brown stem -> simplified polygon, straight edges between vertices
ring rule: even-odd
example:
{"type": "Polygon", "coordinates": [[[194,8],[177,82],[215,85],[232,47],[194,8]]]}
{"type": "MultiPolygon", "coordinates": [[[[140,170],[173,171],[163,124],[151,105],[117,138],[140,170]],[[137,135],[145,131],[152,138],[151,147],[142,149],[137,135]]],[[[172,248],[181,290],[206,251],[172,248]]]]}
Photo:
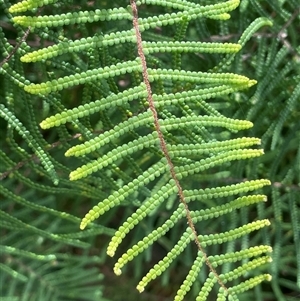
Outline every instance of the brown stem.
{"type": "Polygon", "coordinates": [[[4,60],[0,62],[0,67],[1,67],[10,60],[10,59],[16,52],[21,45],[27,38],[29,34],[30,30],[30,27],[28,27],[20,41],[17,43],[13,49],[4,60]]]}
{"type": "Polygon", "coordinates": [[[147,90],[147,96],[150,109],[153,115],[154,121],[154,125],[159,138],[160,144],[161,149],[167,161],[169,166],[172,179],[174,180],[177,187],[180,202],[184,205],[186,212],[186,216],[188,224],[194,235],[194,240],[198,248],[202,253],[205,259],[206,264],[211,272],[215,275],[220,286],[229,294],[228,290],[225,285],[220,278],[218,274],[210,262],[206,253],[200,242],[195,226],[192,220],[191,213],[189,209],[181,186],[175,171],[175,168],[168,151],[166,143],[160,125],[152,94],[151,86],[147,69],[147,65],[145,55],[143,50],[141,33],[140,32],[138,22],[138,11],[135,0],[130,0],[132,10],[133,14],[133,27],[134,25],[137,40],[137,44],[138,54],[141,60],[143,80],[146,86],[147,90]]]}

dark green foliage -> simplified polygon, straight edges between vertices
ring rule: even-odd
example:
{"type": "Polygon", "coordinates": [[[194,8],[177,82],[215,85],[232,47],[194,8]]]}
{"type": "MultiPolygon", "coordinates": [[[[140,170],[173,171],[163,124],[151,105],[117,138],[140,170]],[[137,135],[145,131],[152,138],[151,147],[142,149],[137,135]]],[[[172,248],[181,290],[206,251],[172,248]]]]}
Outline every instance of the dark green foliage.
{"type": "Polygon", "coordinates": [[[130,1],[53,1],[31,0],[16,2],[5,0],[1,2],[1,21],[0,41],[2,60],[0,69],[1,191],[1,281],[1,297],[5,300],[104,300],[118,296],[103,296],[99,269],[107,259],[104,252],[111,256],[117,255],[114,271],[118,275],[128,262],[134,270],[134,280],[139,291],[149,290],[147,284],[161,275],[163,284],[172,287],[171,298],[175,300],[295,300],[300,288],[300,200],[300,47],[300,8],[296,1],[268,0],[219,1],[149,0],[137,1],[141,44],[132,22],[133,15],[130,1]],[[173,270],[181,270],[176,283],[172,280],[173,270]]]}

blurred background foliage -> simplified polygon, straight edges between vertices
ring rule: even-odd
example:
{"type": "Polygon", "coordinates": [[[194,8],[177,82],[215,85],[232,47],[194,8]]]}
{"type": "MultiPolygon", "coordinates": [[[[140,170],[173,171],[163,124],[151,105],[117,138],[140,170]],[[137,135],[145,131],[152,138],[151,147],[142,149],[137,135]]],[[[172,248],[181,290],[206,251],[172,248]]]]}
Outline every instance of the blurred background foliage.
{"type": "MultiPolygon", "coordinates": [[[[37,139],[43,140],[44,150],[55,163],[60,183],[55,186],[24,139],[11,128],[4,119],[0,119],[1,238],[0,289],[1,300],[109,300],[113,301],[130,300],[169,301],[187,273],[192,260],[192,250],[188,249],[170,270],[150,285],[146,293],[139,294],[133,289],[146,266],[151,266],[166,254],[176,234],[176,228],[135,260],[119,278],[112,273],[113,260],[106,257],[105,251],[110,237],[125,218],[134,211],[136,204],[128,202],[122,207],[112,209],[86,231],[79,231],[80,219],[90,207],[110,192],[99,189],[97,178],[80,180],[74,184],[68,180],[68,175],[77,163],[74,159],[64,158],[64,153],[79,137],[74,130],[72,134],[60,130],[40,131],[38,123],[49,114],[49,105],[46,100],[19,90],[0,72],[0,103],[5,103],[37,139]]],[[[193,23],[188,30],[190,37],[203,41],[235,42],[254,19],[261,16],[269,17],[273,22],[274,26],[260,29],[225,69],[257,80],[258,84],[247,91],[236,93],[226,102],[214,103],[215,107],[226,116],[253,121],[254,126],[247,135],[262,138],[265,155],[252,161],[238,163],[231,167],[237,178],[227,178],[228,182],[233,183],[245,178],[266,178],[272,181],[271,187],[267,189],[268,202],[258,205],[259,218],[269,218],[273,225],[250,238],[254,241],[261,240],[273,247],[273,261],[270,268],[272,282],[263,284],[245,295],[241,300],[290,301],[300,298],[300,127],[300,6],[298,0],[242,0],[239,8],[233,12],[230,21],[201,20],[193,23]]],[[[25,30],[13,24],[6,9],[17,1],[0,0],[1,47],[1,61],[4,62],[23,37],[25,30]],[[7,49],[3,42],[6,38],[12,48],[7,49]]],[[[25,78],[32,82],[41,81],[46,74],[49,79],[56,72],[65,72],[70,66],[59,66],[51,71],[43,63],[25,65],[18,61],[24,50],[21,46],[10,59],[15,69],[11,77],[21,81],[25,78]]],[[[64,6],[57,5],[55,9],[45,7],[43,14],[52,14],[67,8],[87,10],[92,7],[107,8],[122,5],[124,1],[100,1],[64,1],[64,6]]],[[[222,55],[201,55],[188,56],[184,62],[188,69],[206,69],[214,66],[224,59],[222,55]]],[[[53,31],[53,36],[30,33],[25,42],[31,47],[37,48],[53,44],[61,33],[53,31]]],[[[135,241],[151,231],[163,216],[168,214],[167,210],[142,222],[142,226],[132,232],[131,239],[135,241]]],[[[84,91],[76,87],[62,94],[65,107],[74,107],[81,104],[84,91]]],[[[73,40],[97,30],[93,25],[79,27],[65,27],[63,35],[73,40]]],[[[91,53],[78,54],[78,64],[84,68],[91,63],[91,53]]],[[[246,221],[252,213],[249,208],[241,212],[246,221]]],[[[112,26],[105,31],[117,31],[112,26]]],[[[210,0],[193,2],[214,3],[210,0]]],[[[123,50],[130,55],[132,48],[123,50]]],[[[126,85],[126,79],[121,83],[126,85]]]]}

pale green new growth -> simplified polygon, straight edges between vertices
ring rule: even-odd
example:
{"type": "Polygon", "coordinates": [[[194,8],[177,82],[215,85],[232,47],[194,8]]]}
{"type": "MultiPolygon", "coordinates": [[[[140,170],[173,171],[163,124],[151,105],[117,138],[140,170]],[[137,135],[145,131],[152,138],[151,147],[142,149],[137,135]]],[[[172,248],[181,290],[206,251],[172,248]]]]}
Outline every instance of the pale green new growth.
{"type": "Polygon", "coordinates": [[[155,164],[134,180],[113,193],[106,199],[101,202],[87,213],[85,217],[81,220],[80,228],[83,229],[91,222],[96,219],[101,215],[111,208],[119,204],[126,199],[126,198],[140,187],[146,186],[148,183],[152,181],[167,169],[166,163],[164,159],[163,159],[156,164],[155,164]]]}
{"type": "Polygon", "coordinates": [[[45,27],[55,27],[59,26],[79,24],[84,23],[88,23],[100,21],[112,21],[120,19],[131,19],[131,16],[128,11],[124,8],[118,9],[103,10],[87,11],[81,11],[77,13],[70,13],[58,15],[48,16],[40,16],[36,17],[26,16],[18,16],[13,18],[14,22],[23,26],[38,27],[36,28],[45,27]]]}
{"type": "Polygon", "coordinates": [[[13,5],[9,8],[9,12],[11,13],[15,13],[24,12],[35,8],[44,6],[45,5],[57,2],[59,0],[25,0],[23,1],[22,1],[13,5]]]}
{"type": "Polygon", "coordinates": [[[68,88],[77,85],[87,83],[93,81],[99,80],[121,75],[135,71],[140,71],[141,69],[138,63],[139,59],[136,59],[135,61],[123,63],[119,63],[115,65],[107,67],[91,70],[85,72],[79,73],[54,80],[39,84],[31,84],[25,87],[25,91],[34,94],[46,94],[68,88]]]}
{"type": "MultiPolygon", "coordinates": [[[[107,98],[95,101],[63,112],[50,117],[41,122],[40,126],[44,129],[47,129],[55,126],[59,126],[68,122],[73,121],[78,119],[98,112],[102,110],[108,109],[111,105],[118,106],[123,105],[128,103],[140,97],[146,97],[145,87],[142,83],[141,85],[124,91],[117,94],[110,94],[107,98]]],[[[73,151],[69,150],[67,155],[71,155],[73,151]]],[[[128,120],[129,124],[134,121],[128,120]]],[[[112,131],[113,133],[116,129],[112,131]]]]}
{"type": "MultiPolygon", "coordinates": [[[[21,61],[26,63],[33,62],[50,59],[57,56],[67,53],[81,52],[89,49],[92,45],[96,47],[105,47],[110,46],[116,44],[128,42],[134,43],[135,39],[134,30],[127,30],[129,31],[114,32],[109,34],[103,35],[96,35],[92,37],[85,38],[73,41],[71,40],[61,42],[55,45],[51,46],[35,51],[28,53],[21,57],[21,61]]],[[[233,52],[233,49],[240,47],[238,44],[228,44],[228,52],[233,52]]],[[[211,48],[210,43],[205,43],[208,44],[206,48],[211,48]]],[[[224,49],[223,47],[219,48],[224,49]]]]}
{"type": "Polygon", "coordinates": [[[116,161],[133,153],[144,149],[153,146],[157,142],[157,138],[156,131],[146,136],[142,136],[138,138],[138,139],[128,143],[129,144],[124,144],[114,149],[110,152],[93,162],[93,161],[81,167],[70,173],[70,180],[77,180],[81,178],[86,177],[90,174],[98,171],[102,169],[108,165],[116,161]]]}

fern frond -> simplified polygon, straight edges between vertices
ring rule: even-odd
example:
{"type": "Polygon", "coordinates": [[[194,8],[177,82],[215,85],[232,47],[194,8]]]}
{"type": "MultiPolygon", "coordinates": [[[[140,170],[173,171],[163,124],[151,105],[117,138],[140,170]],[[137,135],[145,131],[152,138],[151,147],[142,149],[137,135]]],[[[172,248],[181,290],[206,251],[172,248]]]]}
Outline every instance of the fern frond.
{"type": "Polygon", "coordinates": [[[54,80],[39,84],[31,84],[25,87],[24,90],[32,94],[47,94],[71,87],[75,85],[83,84],[89,82],[101,79],[106,79],[111,77],[120,75],[136,71],[141,71],[141,67],[138,63],[138,59],[131,62],[119,63],[111,66],[92,70],[88,70],[85,72],[79,73],[54,80]]]}
{"type": "Polygon", "coordinates": [[[31,135],[30,133],[14,115],[2,104],[0,104],[0,116],[6,120],[8,121],[9,125],[10,126],[14,128],[28,144],[29,145],[40,160],[46,171],[50,176],[53,182],[53,183],[57,185],[59,180],[56,173],[55,168],[49,156],[48,155],[41,146],[37,144],[35,140],[31,135]]]}
{"type": "Polygon", "coordinates": [[[158,163],[152,166],[131,182],[125,185],[118,190],[111,194],[108,198],[101,202],[96,206],[94,206],[92,210],[88,213],[86,215],[82,220],[81,225],[80,223],[80,228],[83,229],[92,221],[96,219],[105,212],[111,208],[121,203],[127,197],[132,193],[138,189],[138,188],[146,185],[157,177],[167,169],[165,160],[161,159],[158,163]]]}
{"type": "MultiPolygon", "coordinates": [[[[108,255],[114,256],[116,249],[123,239],[135,225],[149,214],[149,211],[154,209],[149,207],[155,199],[158,204],[164,196],[166,199],[171,193],[175,193],[174,189],[172,190],[166,186],[162,191],[166,193],[159,196],[155,196],[150,200],[142,205],[138,210],[138,211],[128,218],[118,230],[112,238],[107,250],[108,255]]],[[[179,205],[177,210],[175,210],[168,220],[138,243],[138,248],[134,246],[131,248],[121,257],[120,262],[122,261],[122,267],[136,256],[150,246],[172,228],[179,220],[183,218],[185,213],[182,205],[179,205]]],[[[200,221],[218,217],[225,214],[229,213],[234,210],[260,202],[266,201],[265,196],[261,195],[253,195],[255,196],[242,197],[230,202],[230,203],[203,210],[190,212],[195,223],[200,221]]],[[[225,197],[229,194],[219,190],[218,193],[210,194],[203,193],[203,195],[197,192],[199,199],[214,198],[225,197]]],[[[197,198],[189,196],[189,192],[185,192],[187,201],[192,201],[197,198]]],[[[229,187],[225,185],[224,190],[229,190],[229,187]]],[[[253,191],[259,187],[253,188],[256,186],[252,186],[253,191]]],[[[236,194],[240,193],[240,190],[236,190],[236,194]]],[[[267,186],[269,182],[266,181],[267,186]]],[[[152,207],[156,205],[155,203],[152,207]]]]}
{"type": "Polygon", "coordinates": [[[143,47],[145,54],[159,53],[162,52],[180,52],[187,53],[191,52],[196,53],[236,53],[241,49],[241,45],[232,43],[210,43],[206,42],[184,41],[173,41],[175,42],[167,41],[162,42],[143,42],[143,47]]]}
{"type": "MultiPolygon", "coordinates": [[[[145,286],[151,281],[161,275],[169,266],[174,259],[182,253],[189,243],[193,240],[193,236],[189,227],[186,231],[182,236],[172,250],[147,273],[138,284],[137,288],[140,292],[144,291],[145,286]]],[[[258,221],[227,232],[222,233],[213,235],[200,235],[199,239],[202,245],[207,246],[214,244],[220,244],[232,240],[234,240],[244,235],[253,231],[258,230],[263,227],[271,225],[268,220],[261,220],[263,221],[258,221]]],[[[117,275],[121,274],[121,268],[124,264],[123,263],[123,257],[121,257],[115,265],[114,270],[117,275]]],[[[139,249],[139,245],[137,244],[131,249],[139,249]]],[[[267,259],[270,260],[270,257],[267,259]]],[[[216,279],[213,281],[217,281],[216,279]]]]}
{"type": "Polygon", "coordinates": [[[3,227],[6,228],[11,229],[11,227],[14,229],[18,229],[18,231],[29,231],[33,233],[53,240],[58,242],[62,242],[76,246],[83,248],[85,248],[89,246],[87,243],[80,241],[76,239],[71,239],[60,237],[59,235],[50,233],[47,232],[30,225],[29,225],[14,217],[1,210],[0,211],[0,215],[2,220],[1,222],[3,227]]]}
{"type": "Polygon", "coordinates": [[[8,246],[4,246],[0,245],[0,249],[2,253],[2,254],[7,253],[7,254],[16,255],[22,257],[33,259],[41,261],[46,261],[55,260],[56,258],[57,257],[53,254],[46,255],[38,254],[24,250],[18,249],[14,247],[8,246]]]}
{"type": "Polygon", "coordinates": [[[95,162],[91,162],[86,165],[80,167],[74,171],[70,173],[70,180],[76,180],[85,177],[94,172],[96,172],[102,169],[108,165],[126,156],[130,155],[135,152],[148,148],[154,145],[157,141],[157,136],[156,132],[151,133],[146,136],[142,136],[138,138],[138,139],[123,145],[113,150],[106,155],[103,156],[96,161],[95,162]]]}
{"type": "Polygon", "coordinates": [[[185,295],[190,291],[191,287],[195,281],[204,263],[204,257],[200,251],[199,251],[195,260],[193,263],[189,272],[176,294],[174,301],[180,301],[184,300],[185,295]]]}
{"type": "MultiPolygon", "coordinates": [[[[122,2],[97,4],[93,7],[80,1],[72,10],[55,1],[27,0],[11,6],[9,12],[14,14],[28,11],[28,15],[20,14],[12,18],[16,28],[28,27],[39,37],[42,46],[39,50],[31,40],[21,44],[17,57],[5,64],[2,72],[10,83],[10,93],[14,95],[14,87],[24,88],[23,94],[45,104],[43,111],[48,117],[38,118],[42,129],[52,129],[42,134],[33,126],[29,130],[34,133],[28,139],[49,174],[50,167],[59,174],[61,186],[55,191],[43,183],[35,188],[52,194],[67,193],[74,186],[74,194],[88,197],[95,201],[80,223],[82,231],[91,223],[91,228],[79,233],[73,230],[63,233],[51,232],[46,235],[44,230],[30,224],[28,229],[37,235],[62,243],[88,247],[83,239],[103,232],[112,236],[112,230],[92,223],[102,215],[102,222],[118,206],[126,206],[125,221],[114,234],[107,249],[107,255],[114,256],[125,238],[143,224],[148,234],[134,236],[132,246],[122,252],[114,268],[115,274],[120,274],[123,267],[139,255],[149,250],[154,243],[165,239],[169,242],[167,256],[153,266],[138,284],[138,290],[143,291],[148,283],[166,271],[170,265],[187,252],[191,259],[185,264],[191,268],[175,297],[176,301],[183,300],[191,289],[197,290],[196,300],[208,300],[211,294],[217,294],[217,300],[238,300],[239,294],[270,278],[264,274],[257,276],[270,260],[270,248],[260,244],[260,233],[267,234],[266,228],[270,224],[263,212],[266,197],[260,190],[270,184],[270,180],[253,180],[268,177],[263,172],[257,173],[264,168],[259,158],[265,152],[259,147],[261,140],[239,132],[246,129],[256,130],[253,119],[263,106],[262,102],[252,108],[243,110],[265,96],[293,67],[290,62],[270,85],[270,78],[289,51],[283,48],[276,56],[263,41],[259,44],[257,76],[265,74],[261,62],[271,62],[270,74],[261,81],[249,103],[246,90],[255,85],[257,81],[242,75],[249,58],[242,53],[247,41],[262,27],[272,24],[266,12],[264,17],[251,16],[233,23],[239,23],[239,32],[243,32],[237,43],[210,39],[210,32],[231,35],[231,27],[225,21],[240,4],[238,0],[194,2],[185,0],[149,0],[122,2]],[[55,150],[66,156],[45,156],[52,149],[47,146],[46,140],[56,141],[64,142],[55,150]],[[28,78],[20,71],[20,66],[38,74],[28,78]],[[44,6],[38,15],[29,15],[44,6]],[[249,242],[249,237],[254,238],[254,249],[249,242]],[[246,28],[249,19],[256,21],[246,28]],[[257,208],[259,219],[252,214],[257,208]],[[168,235],[175,237],[171,245],[168,235]],[[203,282],[201,288],[197,289],[197,282],[203,282]],[[71,182],[64,178],[68,172],[71,182]]],[[[25,208],[43,212],[60,220],[79,224],[78,218],[72,214],[64,214],[54,208],[32,203],[5,188],[3,194],[25,208]]],[[[272,124],[266,136],[270,139],[272,131],[280,132],[290,112],[295,108],[298,91],[292,81],[288,89],[296,91],[290,99],[291,104],[282,114],[282,121],[272,124]]],[[[9,216],[3,210],[4,226],[9,229],[21,230],[26,225],[22,218],[9,216]]],[[[29,131],[16,116],[14,121],[7,117],[12,108],[8,100],[5,117],[23,137],[29,131]]],[[[284,5],[283,12],[276,6],[275,12],[286,22],[290,15],[284,5]]],[[[280,220],[282,213],[278,202],[275,209],[276,223],[280,220]]],[[[7,253],[23,255],[16,249],[5,248],[7,253]]],[[[248,2],[243,1],[241,10],[246,15],[248,2]]],[[[18,160],[10,160],[2,156],[8,167],[18,160]]],[[[25,180],[21,182],[33,188],[32,180],[25,180]]],[[[32,122],[33,110],[29,107],[27,114],[32,122]]],[[[280,139],[277,133],[272,144],[277,145],[280,139]]],[[[22,153],[15,142],[13,149],[22,153]]],[[[280,231],[275,238],[279,240],[282,236],[280,231]]],[[[265,10],[258,3],[256,9],[265,10]]],[[[12,137],[12,131],[8,129],[8,137],[12,137]]],[[[293,177],[288,173],[285,181],[293,177]]],[[[261,118],[266,124],[269,119],[261,118]]],[[[263,139],[264,146],[269,144],[263,139]]],[[[22,178],[16,173],[17,180],[22,178]]]]}
{"type": "Polygon", "coordinates": [[[252,122],[244,120],[238,120],[224,117],[224,116],[217,117],[211,116],[201,115],[203,116],[190,116],[178,118],[169,118],[165,120],[160,120],[161,127],[163,131],[168,131],[177,129],[181,127],[201,126],[222,127],[235,131],[251,128],[253,126],[252,122]]]}
{"type": "Polygon", "coordinates": [[[289,99],[288,98],[287,103],[285,109],[280,115],[279,120],[274,129],[272,142],[271,147],[271,149],[274,149],[277,143],[277,142],[279,135],[284,123],[286,120],[288,116],[288,114],[294,110],[296,111],[296,108],[293,108],[296,106],[297,102],[297,100],[299,104],[300,94],[300,84],[298,84],[295,88],[289,99]]]}
{"type": "Polygon", "coordinates": [[[131,20],[131,16],[129,12],[125,8],[121,7],[122,8],[117,8],[105,10],[85,11],[78,11],[80,12],[48,16],[39,16],[35,17],[27,16],[17,16],[12,19],[16,23],[26,27],[38,27],[36,28],[45,27],[53,27],[78,24],[95,22],[100,21],[112,21],[120,19],[127,19],[131,20]]]}
{"type": "Polygon", "coordinates": [[[11,6],[9,10],[11,14],[12,13],[16,13],[23,12],[37,8],[49,4],[57,2],[59,0],[25,0],[11,6]]]}
{"type": "MultiPolygon", "coordinates": [[[[92,37],[79,39],[74,41],[63,41],[55,45],[51,46],[35,51],[26,54],[20,58],[21,61],[27,63],[40,61],[50,59],[54,57],[68,53],[81,52],[89,49],[93,44],[95,48],[96,47],[105,47],[128,42],[135,43],[135,39],[134,30],[124,31],[118,32],[114,32],[109,34],[103,35],[96,35],[92,37]]],[[[227,48],[229,53],[234,50],[232,49],[236,49],[240,46],[233,44],[229,44],[227,48]]],[[[209,46],[203,46],[204,49],[209,48],[209,46]]],[[[213,47],[217,48],[218,44],[213,47]]],[[[221,48],[224,49],[224,47],[221,48]]]]}
{"type": "MultiPolygon", "coordinates": [[[[124,91],[117,94],[111,94],[105,99],[98,100],[78,107],[73,109],[67,110],[54,116],[49,117],[43,121],[42,121],[40,125],[43,129],[47,129],[55,126],[59,126],[68,122],[77,120],[78,119],[109,108],[111,105],[116,106],[125,105],[131,101],[140,97],[146,97],[145,86],[141,84],[141,85],[124,91]]],[[[128,123],[134,122],[137,118],[135,119],[129,119],[128,123]]],[[[126,127],[126,123],[122,126],[126,127]]]]}

